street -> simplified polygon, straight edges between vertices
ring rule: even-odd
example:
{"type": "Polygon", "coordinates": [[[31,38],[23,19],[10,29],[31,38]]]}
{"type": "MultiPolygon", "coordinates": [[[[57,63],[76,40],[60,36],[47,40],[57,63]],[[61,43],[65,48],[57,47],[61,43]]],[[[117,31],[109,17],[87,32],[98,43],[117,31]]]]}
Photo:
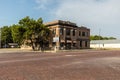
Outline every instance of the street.
{"type": "Polygon", "coordinates": [[[55,53],[45,52],[24,52],[15,52],[7,53],[1,52],[0,55],[0,80],[120,80],[120,51],[118,50],[79,50],[77,51],[63,51],[55,53]]]}

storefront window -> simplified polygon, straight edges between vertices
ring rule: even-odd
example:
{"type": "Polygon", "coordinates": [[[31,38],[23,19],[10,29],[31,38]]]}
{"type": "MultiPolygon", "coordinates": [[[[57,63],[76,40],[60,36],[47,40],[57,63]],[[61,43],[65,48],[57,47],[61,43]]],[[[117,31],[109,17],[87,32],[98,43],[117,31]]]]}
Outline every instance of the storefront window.
{"type": "Polygon", "coordinates": [[[85,41],[85,47],[87,47],[87,41],[85,41]]]}
{"type": "Polygon", "coordinates": [[[82,47],[82,41],[80,41],[80,47],[82,47]]]}

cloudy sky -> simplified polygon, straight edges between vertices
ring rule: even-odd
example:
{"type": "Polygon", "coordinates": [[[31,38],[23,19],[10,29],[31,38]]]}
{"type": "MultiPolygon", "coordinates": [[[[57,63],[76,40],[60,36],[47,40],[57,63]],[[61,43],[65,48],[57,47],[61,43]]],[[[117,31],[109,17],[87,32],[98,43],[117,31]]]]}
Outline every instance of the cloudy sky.
{"type": "Polygon", "coordinates": [[[0,0],[0,26],[8,25],[16,24],[18,21],[26,16],[30,16],[32,18],[36,19],[40,17],[42,17],[45,23],[46,22],[47,22],[60,19],[61,20],[67,20],[75,23],[79,26],[83,25],[91,29],[91,34],[94,35],[99,34],[99,31],[102,36],[112,36],[117,38],[120,39],[120,5],[120,0],[0,0]]]}

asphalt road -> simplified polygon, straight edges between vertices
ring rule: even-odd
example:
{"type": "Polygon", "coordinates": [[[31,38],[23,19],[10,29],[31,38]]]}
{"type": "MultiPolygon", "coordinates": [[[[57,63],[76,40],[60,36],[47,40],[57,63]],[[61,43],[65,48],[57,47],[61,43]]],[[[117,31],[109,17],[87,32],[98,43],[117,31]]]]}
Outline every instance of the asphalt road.
{"type": "Polygon", "coordinates": [[[78,51],[70,51],[54,53],[48,53],[34,52],[22,52],[20,51],[16,52],[4,53],[4,50],[0,55],[0,80],[120,80],[120,52],[119,50],[115,51],[109,50],[85,50],[82,50],[78,51]]]}

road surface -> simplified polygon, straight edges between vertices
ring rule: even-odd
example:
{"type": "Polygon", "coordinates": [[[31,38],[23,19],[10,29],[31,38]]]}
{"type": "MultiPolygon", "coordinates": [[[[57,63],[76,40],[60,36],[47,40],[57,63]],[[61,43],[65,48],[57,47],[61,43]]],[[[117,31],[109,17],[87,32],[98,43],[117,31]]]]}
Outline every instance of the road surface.
{"type": "Polygon", "coordinates": [[[0,80],[120,80],[120,52],[118,49],[117,51],[113,50],[81,50],[79,51],[68,51],[64,52],[52,53],[46,52],[48,53],[34,52],[15,52],[7,53],[1,52],[0,57],[0,80]]]}

